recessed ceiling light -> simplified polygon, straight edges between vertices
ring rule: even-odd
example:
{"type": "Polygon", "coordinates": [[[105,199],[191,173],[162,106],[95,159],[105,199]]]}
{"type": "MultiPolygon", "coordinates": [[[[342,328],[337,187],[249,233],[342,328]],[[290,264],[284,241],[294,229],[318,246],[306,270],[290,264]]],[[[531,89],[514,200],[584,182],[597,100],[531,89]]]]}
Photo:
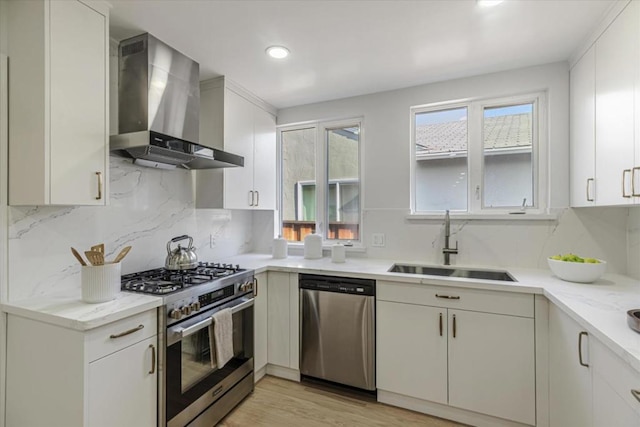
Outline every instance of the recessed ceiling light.
{"type": "Polygon", "coordinates": [[[483,7],[492,7],[497,5],[503,2],[503,0],[477,0],[477,2],[478,6],[483,7]]]}
{"type": "Polygon", "coordinates": [[[281,46],[271,46],[266,49],[266,53],[273,58],[278,59],[282,59],[286,58],[289,54],[289,50],[285,47],[281,46]]]}

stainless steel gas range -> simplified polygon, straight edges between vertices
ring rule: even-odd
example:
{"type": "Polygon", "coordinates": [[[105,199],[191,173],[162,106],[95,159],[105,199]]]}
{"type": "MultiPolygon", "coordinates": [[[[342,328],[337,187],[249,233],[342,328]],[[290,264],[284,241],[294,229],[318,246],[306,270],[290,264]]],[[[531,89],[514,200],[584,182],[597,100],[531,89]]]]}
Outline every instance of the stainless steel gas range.
{"type": "Polygon", "coordinates": [[[199,263],[198,267],[191,270],[176,271],[158,269],[122,276],[122,291],[141,292],[161,296],[164,303],[160,309],[158,319],[159,345],[158,414],[160,426],[177,427],[213,426],[250,393],[254,386],[254,319],[253,306],[258,287],[252,271],[228,264],[199,263]],[[212,314],[226,308],[232,309],[234,357],[221,368],[211,366],[209,327],[212,314]]]}

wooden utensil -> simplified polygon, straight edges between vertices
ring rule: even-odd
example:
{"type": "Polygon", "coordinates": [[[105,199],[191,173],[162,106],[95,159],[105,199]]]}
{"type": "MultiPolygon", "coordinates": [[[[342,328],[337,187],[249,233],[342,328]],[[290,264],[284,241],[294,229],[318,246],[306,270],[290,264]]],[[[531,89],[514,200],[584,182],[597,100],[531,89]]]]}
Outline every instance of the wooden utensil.
{"type": "Polygon", "coordinates": [[[96,251],[101,253],[104,254],[104,243],[100,243],[102,244],[95,245],[91,247],[91,251],[96,251]]]}
{"type": "Polygon", "coordinates": [[[131,249],[131,246],[125,246],[127,247],[123,248],[113,261],[112,263],[117,263],[121,261],[128,253],[131,249]]]}
{"type": "Polygon", "coordinates": [[[98,251],[85,251],[85,255],[90,262],[94,266],[104,265],[104,257],[102,253],[98,251]]]}
{"type": "Polygon", "coordinates": [[[75,248],[71,247],[71,251],[75,258],[79,261],[82,266],[87,266],[86,262],[84,260],[75,248]]]}

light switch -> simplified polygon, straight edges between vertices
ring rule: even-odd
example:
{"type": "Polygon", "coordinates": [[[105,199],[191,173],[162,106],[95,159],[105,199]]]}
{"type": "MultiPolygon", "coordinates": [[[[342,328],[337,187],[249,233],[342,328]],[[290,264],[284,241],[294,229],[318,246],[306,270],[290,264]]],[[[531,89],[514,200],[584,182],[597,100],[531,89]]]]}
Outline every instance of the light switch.
{"type": "Polygon", "coordinates": [[[372,233],[372,246],[375,247],[384,247],[385,245],[385,234],[383,233],[372,233]]]}

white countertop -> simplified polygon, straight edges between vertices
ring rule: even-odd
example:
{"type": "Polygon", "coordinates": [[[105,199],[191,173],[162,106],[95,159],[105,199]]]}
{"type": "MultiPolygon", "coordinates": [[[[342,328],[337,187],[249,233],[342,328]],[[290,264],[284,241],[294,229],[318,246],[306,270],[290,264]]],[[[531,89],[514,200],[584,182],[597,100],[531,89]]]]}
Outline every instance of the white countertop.
{"type": "Polygon", "coordinates": [[[118,293],[115,300],[107,302],[94,304],[84,303],[81,299],[81,292],[79,288],[77,292],[44,296],[32,299],[8,303],[1,305],[2,311],[16,315],[74,330],[85,331],[161,306],[163,302],[161,298],[147,295],[123,292],[118,293]]]}
{"type": "MultiPolygon", "coordinates": [[[[593,284],[581,284],[566,282],[557,278],[548,270],[524,269],[507,269],[518,282],[504,282],[451,278],[393,273],[386,272],[396,260],[386,260],[354,257],[341,264],[334,263],[327,257],[315,260],[307,260],[300,256],[291,256],[285,259],[273,259],[270,254],[245,254],[221,260],[228,263],[239,264],[244,268],[254,269],[257,273],[269,270],[276,271],[313,273],[363,277],[383,280],[451,286],[501,291],[520,292],[544,295],[577,322],[588,332],[640,372],[640,335],[629,328],[626,322],[626,311],[640,307],[640,281],[622,275],[608,274],[593,284]]],[[[162,305],[162,298],[123,292],[114,301],[97,304],[86,304],[81,301],[79,288],[75,294],[54,295],[4,304],[0,307],[3,311],[68,328],[82,331],[101,326],[162,305]]]]}

